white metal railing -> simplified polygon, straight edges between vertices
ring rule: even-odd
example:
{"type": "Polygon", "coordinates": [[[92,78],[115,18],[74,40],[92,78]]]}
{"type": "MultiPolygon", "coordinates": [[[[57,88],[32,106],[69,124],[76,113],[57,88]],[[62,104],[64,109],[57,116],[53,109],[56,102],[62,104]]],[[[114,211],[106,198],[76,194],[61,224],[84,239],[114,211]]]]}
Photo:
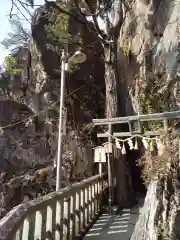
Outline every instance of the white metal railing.
{"type": "Polygon", "coordinates": [[[72,239],[80,234],[88,225],[100,209],[100,205],[103,188],[103,176],[96,175],[96,176],[87,179],[79,183],[74,184],[70,187],[65,188],[58,192],[54,192],[42,197],[26,203],[14,207],[4,218],[0,220],[0,240],[53,240],[59,240],[72,239]]]}

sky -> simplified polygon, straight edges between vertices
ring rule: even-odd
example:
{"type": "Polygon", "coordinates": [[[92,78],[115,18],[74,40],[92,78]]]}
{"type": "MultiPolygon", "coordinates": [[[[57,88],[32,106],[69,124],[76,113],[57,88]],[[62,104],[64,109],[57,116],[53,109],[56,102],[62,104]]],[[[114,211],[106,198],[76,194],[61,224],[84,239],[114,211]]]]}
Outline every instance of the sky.
{"type": "MultiPolygon", "coordinates": [[[[0,42],[7,36],[8,32],[11,32],[11,26],[9,25],[8,16],[10,12],[11,6],[11,0],[0,0],[0,42]]],[[[5,56],[9,53],[8,52],[0,43],[0,63],[1,65],[3,61],[5,56]]],[[[44,0],[35,0],[35,4],[39,5],[44,3],[44,0]]],[[[28,17],[28,13],[23,8],[18,5],[23,13],[24,13],[26,17],[28,17]]],[[[18,10],[14,7],[13,13],[18,13],[18,16],[22,18],[24,17],[18,12],[18,10]]],[[[27,28],[30,28],[29,24],[26,20],[22,20],[22,21],[27,28]]],[[[16,2],[17,4],[17,1],[16,2]]]]}

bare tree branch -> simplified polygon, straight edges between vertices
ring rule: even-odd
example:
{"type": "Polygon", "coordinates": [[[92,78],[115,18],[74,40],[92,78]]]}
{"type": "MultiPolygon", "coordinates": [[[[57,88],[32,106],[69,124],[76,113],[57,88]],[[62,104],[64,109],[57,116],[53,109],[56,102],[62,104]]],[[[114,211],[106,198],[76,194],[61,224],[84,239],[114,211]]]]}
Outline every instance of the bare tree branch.
{"type": "MultiPolygon", "coordinates": [[[[105,38],[104,34],[99,27],[98,21],[97,18],[97,12],[96,14],[94,13],[93,12],[92,6],[91,6],[87,0],[85,0],[86,4],[88,8],[88,12],[90,13],[89,16],[91,16],[93,20],[96,32],[100,38],[101,40],[104,44],[109,44],[109,43],[105,38]]],[[[79,6],[79,2],[78,0],[74,0],[74,2],[76,6],[84,17],[86,16],[79,6]]]]}
{"type": "Polygon", "coordinates": [[[83,11],[85,9],[82,9],[79,7],[78,0],[74,0],[76,6],[80,11],[83,16],[87,17],[92,16],[96,16],[97,18],[99,14],[100,15],[108,5],[108,4],[107,2],[103,8],[100,8],[100,3],[98,0],[97,3],[98,1],[97,5],[99,3],[98,7],[96,8],[99,9],[99,10],[94,13],[90,12],[87,12],[87,10],[83,11]]]}
{"type": "Polygon", "coordinates": [[[9,13],[10,18],[12,18],[12,14],[14,6],[13,0],[11,0],[11,4],[10,15],[9,13]]]}
{"type": "MultiPolygon", "coordinates": [[[[29,20],[24,14],[18,6],[14,0],[11,0],[12,4],[12,8],[10,9],[13,9],[14,5],[20,13],[26,20],[27,22],[31,24],[31,22],[29,20]]],[[[12,14],[11,12],[10,19],[12,15],[12,14]]]]}
{"type": "Polygon", "coordinates": [[[25,7],[23,3],[19,0],[17,0],[21,6],[25,9],[28,14],[32,17],[32,15],[30,11],[29,11],[27,7],[25,7]]]}
{"type": "MultiPolygon", "coordinates": [[[[13,13],[12,15],[12,19],[14,17],[21,21],[28,21],[26,19],[19,17],[20,16],[16,13],[13,13]]],[[[30,21],[32,19],[27,19],[30,21]]]]}
{"type": "Polygon", "coordinates": [[[85,15],[82,11],[80,7],[79,8],[78,0],[74,0],[75,5],[79,12],[83,18],[85,23],[86,23],[86,27],[90,33],[91,30],[89,28],[88,23],[87,25],[87,20],[85,15]]]}

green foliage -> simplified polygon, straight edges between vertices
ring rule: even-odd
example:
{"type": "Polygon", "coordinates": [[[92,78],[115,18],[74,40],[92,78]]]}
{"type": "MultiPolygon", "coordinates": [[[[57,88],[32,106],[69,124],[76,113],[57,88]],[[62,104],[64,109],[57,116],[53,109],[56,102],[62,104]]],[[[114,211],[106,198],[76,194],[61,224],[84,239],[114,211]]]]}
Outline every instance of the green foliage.
{"type": "Polygon", "coordinates": [[[8,49],[12,47],[12,46],[16,46],[20,44],[20,42],[18,40],[7,37],[5,38],[4,39],[1,43],[6,49],[8,49]]]}
{"type": "Polygon", "coordinates": [[[164,179],[169,176],[174,182],[177,181],[179,174],[180,170],[179,166],[179,137],[169,132],[167,135],[161,137],[161,142],[163,147],[163,151],[160,153],[162,154],[158,153],[158,148],[156,144],[154,146],[153,151],[150,151],[149,149],[145,151],[144,155],[138,160],[138,164],[142,169],[142,179],[143,179],[146,186],[148,186],[151,180],[156,178],[160,179],[164,179]]]}
{"type": "Polygon", "coordinates": [[[68,44],[71,39],[71,35],[68,31],[68,26],[69,16],[63,13],[59,14],[58,14],[56,10],[53,10],[49,18],[50,22],[47,26],[46,24],[46,31],[48,35],[49,38],[52,39],[56,40],[60,45],[68,44]]]}
{"type": "Polygon", "coordinates": [[[16,59],[11,56],[9,56],[5,57],[5,59],[4,64],[6,72],[17,75],[22,73],[23,71],[23,69],[22,68],[18,68],[17,66],[17,62],[16,59]]]}
{"type": "Polygon", "coordinates": [[[129,57],[131,47],[131,43],[132,39],[129,37],[130,38],[126,38],[123,42],[122,47],[123,52],[126,57],[129,57]]]}
{"type": "Polygon", "coordinates": [[[7,37],[1,42],[0,42],[6,49],[10,49],[11,47],[15,47],[19,46],[24,45],[26,44],[29,37],[29,35],[28,30],[25,29],[19,19],[13,18],[9,20],[12,30],[12,32],[9,32],[7,37]]]}
{"type": "MultiPolygon", "coordinates": [[[[58,9],[58,5],[59,6],[64,9],[66,9],[67,12],[71,12],[72,5],[70,4],[65,4],[61,0],[57,1],[57,8],[53,8],[48,12],[49,16],[49,22],[46,26],[46,31],[48,38],[54,42],[54,45],[48,46],[49,47],[55,51],[59,56],[63,47],[65,50],[72,44],[77,44],[78,46],[82,44],[82,40],[80,35],[79,33],[75,34],[74,33],[72,34],[70,30],[70,23],[71,17],[67,14],[62,12],[58,9]]],[[[77,48],[77,46],[74,47],[77,48]]]]}
{"type": "MultiPolygon", "coordinates": [[[[168,97],[169,97],[167,89],[164,90],[166,91],[161,92],[160,90],[162,87],[162,83],[163,79],[155,76],[154,77],[153,79],[149,79],[149,81],[146,81],[142,79],[140,84],[139,85],[138,104],[139,102],[140,108],[140,112],[144,114],[148,114],[160,112],[164,112],[169,110],[169,104],[168,97]]],[[[161,128],[162,128],[162,123],[158,122],[146,122],[148,123],[144,123],[144,128],[147,130],[157,130],[161,128]]]]}

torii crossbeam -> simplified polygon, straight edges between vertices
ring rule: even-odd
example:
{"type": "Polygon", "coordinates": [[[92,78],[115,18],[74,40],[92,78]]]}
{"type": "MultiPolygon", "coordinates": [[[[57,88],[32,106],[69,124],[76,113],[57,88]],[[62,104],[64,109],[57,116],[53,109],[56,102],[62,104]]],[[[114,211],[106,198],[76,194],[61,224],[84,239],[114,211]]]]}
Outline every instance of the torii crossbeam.
{"type": "MultiPolygon", "coordinates": [[[[176,111],[160,113],[147,114],[130,116],[113,118],[98,119],[94,119],[92,120],[95,126],[106,125],[108,126],[108,132],[102,133],[98,133],[97,136],[99,138],[108,138],[108,142],[111,143],[112,141],[112,137],[129,137],[133,135],[137,135],[150,136],[148,137],[154,136],[158,136],[167,134],[169,131],[169,120],[171,120],[180,119],[180,110],[179,110],[177,111],[176,111]],[[163,128],[156,131],[145,131],[142,127],[142,122],[146,122],[149,121],[159,121],[163,123],[163,128]],[[128,124],[129,128],[129,131],[125,132],[113,132],[113,130],[112,125],[119,124],[125,124],[123,123],[128,124]],[[137,129],[133,129],[133,123],[136,123],[137,129]]],[[[108,174],[109,196],[109,203],[110,211],[112,212],[113,193],[112,188],[113,190],[113,184],[111,167],[110,162],[110,154],[108,154],[108,174]]],[[[179,129],[175,129],[175,133],[180,134],[180,130],[179,129]]]]}

